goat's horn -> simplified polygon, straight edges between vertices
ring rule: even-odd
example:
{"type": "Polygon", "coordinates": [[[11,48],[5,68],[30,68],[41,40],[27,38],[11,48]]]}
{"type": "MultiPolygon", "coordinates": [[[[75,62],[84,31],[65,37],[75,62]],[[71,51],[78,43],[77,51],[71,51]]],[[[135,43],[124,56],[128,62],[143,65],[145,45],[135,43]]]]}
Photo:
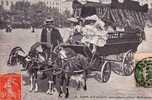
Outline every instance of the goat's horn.
{"type": "Polygon", "coordinates": [[[25,55],[25,51],[20,47],[16,47],[15,50],[16,51],[20,51],[24,53],[25,55]]]}
{"type": "Polygon", "coordinates": [[[25,54],[25,52],[22,48],[18,49],[25,54]]]}

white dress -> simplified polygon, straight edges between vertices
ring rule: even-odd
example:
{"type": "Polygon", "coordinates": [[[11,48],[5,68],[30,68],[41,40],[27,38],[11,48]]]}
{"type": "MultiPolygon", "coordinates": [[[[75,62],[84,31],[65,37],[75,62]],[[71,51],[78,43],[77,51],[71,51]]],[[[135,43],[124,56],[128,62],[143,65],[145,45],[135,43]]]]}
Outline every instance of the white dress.
{"type": "Polygon", "coordinates": [[[101,47],[105,45],[106,43],[107,38],[107,34],[106,31],[102,30],[98,30],[95,25],[87,25],[83,28],[83,32],[84,36],[81,41],[84,43],[87,43],[85,42],[90,43],[91,43],[97,46],[101,47]]]}

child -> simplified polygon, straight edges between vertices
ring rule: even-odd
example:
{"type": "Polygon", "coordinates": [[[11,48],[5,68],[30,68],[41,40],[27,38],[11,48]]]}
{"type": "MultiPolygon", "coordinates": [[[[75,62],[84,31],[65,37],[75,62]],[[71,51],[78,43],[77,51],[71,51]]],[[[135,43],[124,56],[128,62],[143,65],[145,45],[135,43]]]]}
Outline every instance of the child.
{"type": "Polygon", "coordinates": [[[83,29],[84,36],[82,40],[82,42],[89,44],[93,44],[92,53],[95,53],[96,52],[96,48],[97,46],[100,47],[104,46],[106,42],[107,36],[105,35],[107,35],[105,30],[104,27],[105,23],[101,20],[95,15],[91,16],[90,16],[86,18],[86,21],[90,22],[86,25],[85,26],[83,29]]]}

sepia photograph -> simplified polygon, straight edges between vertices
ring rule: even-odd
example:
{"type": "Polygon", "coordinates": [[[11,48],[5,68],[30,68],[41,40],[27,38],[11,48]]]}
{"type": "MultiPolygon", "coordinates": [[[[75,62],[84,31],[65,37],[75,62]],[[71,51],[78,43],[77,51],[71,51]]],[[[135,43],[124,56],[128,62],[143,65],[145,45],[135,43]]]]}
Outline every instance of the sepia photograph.
{"type": "Polygon", "coordinates": [[[152,0],[0,0],[0,100],[152,100],[152,0]]]}

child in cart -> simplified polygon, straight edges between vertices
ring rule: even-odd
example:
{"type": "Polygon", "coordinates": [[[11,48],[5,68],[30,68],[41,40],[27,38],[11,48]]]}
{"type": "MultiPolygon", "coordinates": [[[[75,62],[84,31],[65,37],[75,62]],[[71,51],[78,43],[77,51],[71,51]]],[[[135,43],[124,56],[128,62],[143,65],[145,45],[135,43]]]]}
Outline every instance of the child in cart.
{"type": "Polygon", "coordinates": [[[81,18],[72,18],[68,19],[70,21],[71,25],[71,29],[72,29],[70,33],[70,38],[69,36],[68,44],[70,42],[72,44],[79,44],[81,40],[83,35],[82,35],[83,21],[81,18]]]}
{"type": "Polygon", "coordinates": [[[101,20],[95,15],[91,16],[85,18],[87,25],[85,25],[84,29],[83,27],[83,32],[84,36],[81,41],[84,43],[86,43],[90,45],[90,44],[94,45],[92,47],[92,53],[96,52],[96,48],[98,47],[102,47],[106,44],[107,36],[107,30],[105,28],[105,22],[104,22],[101,20]]]}

